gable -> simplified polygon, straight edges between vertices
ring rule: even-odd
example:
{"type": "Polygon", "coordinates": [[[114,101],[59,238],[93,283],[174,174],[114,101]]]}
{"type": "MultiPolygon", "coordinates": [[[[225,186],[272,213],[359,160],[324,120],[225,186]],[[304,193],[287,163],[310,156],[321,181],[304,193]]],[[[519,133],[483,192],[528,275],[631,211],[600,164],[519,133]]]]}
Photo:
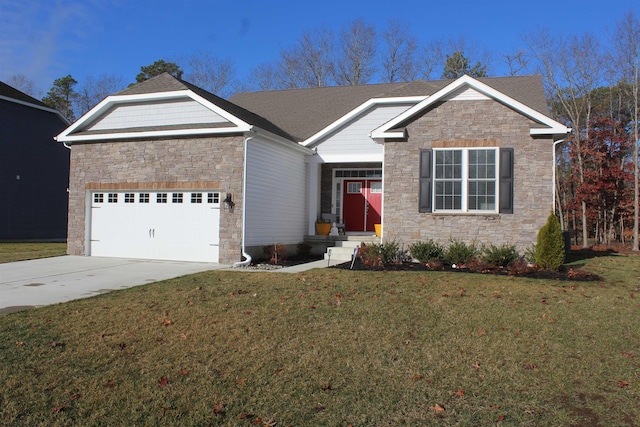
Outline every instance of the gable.
{"type": "Polygon", "coordinates": [[[217,126],[223,124],[234,126],[231,122],[220,115],[191,99],[177,99],[170,101],[143,102],[137,103],[125,103],[114,106],[101,116],[86,126],[86,131],[96,131],[143,128],[158,128],[193,124],[217,126]]]}
{"type": "Polygon", "coordinates": [[[348,119],[334,127],[329,127],[316,138],[312,137],[305,145],[309,147],[315,147],[319,156],[325,161],[382,161],[383,153],[383,147],[370,138],[371,131],[415,105],[417,101],[411,102],[404,100],[402,102],[377,104],[373,101],[354,112],[352,118],[347,114],[348,119]]]}
{"type": "Polygon", "coordinates": [[[442,102],[447,101],[492,100],[500,103],[531,120],[530,135],[566,135],[570,129],[537,110],[476,79],[466,75],[454,81],[416,105],[372,132],[372,138],[380,140],[387,138],[405,138],[405,127],[426,110],[435,106],[442,102]]]}
{"type": "Polygon", "coordinates": [[[194,135],[235,134],[253,131],[262,131],[287,140],[295,146],[290,135],[264,118],[204,90],[165,73],[108,97],[55,138],[60,142],[84,142],[104,140],[194,136],[194,135]]]}

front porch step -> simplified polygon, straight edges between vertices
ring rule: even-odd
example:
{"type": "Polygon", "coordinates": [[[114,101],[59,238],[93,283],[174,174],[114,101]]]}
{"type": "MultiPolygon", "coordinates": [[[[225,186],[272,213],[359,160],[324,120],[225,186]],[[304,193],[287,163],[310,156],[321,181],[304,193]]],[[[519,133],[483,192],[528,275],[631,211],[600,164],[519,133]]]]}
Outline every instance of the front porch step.
{"type": "Polygon", "coordinates": [[[380,243],[380,239],[374,235],[350,235],[346,236],[337,236],[345,239],[343,240],[336,240],[334,247],[327,247],[327,251],[324,255],[324,259],[330,259],[336,261],[350,261],[354,253],[354,249],[362,245],[362,243],[368,244],[373,243],[380,243]]]}

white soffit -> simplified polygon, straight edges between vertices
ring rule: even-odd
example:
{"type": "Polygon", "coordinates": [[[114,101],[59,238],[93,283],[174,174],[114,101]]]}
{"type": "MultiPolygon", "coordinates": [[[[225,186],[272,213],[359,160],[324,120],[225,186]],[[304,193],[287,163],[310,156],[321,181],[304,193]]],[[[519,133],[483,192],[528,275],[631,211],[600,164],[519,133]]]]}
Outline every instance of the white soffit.
{"type": "Polygon", "coordinates": [[[375,139],[394,138],[404,138],[404,129],[392,130],[438,101],[447,100],[461,100],[478,99],[483,96],[487,99],[493,99],[504,104],[535,121],[545,126],[541,128],[531,128],[530,135],[537,135],[565,134],[571,131],[566,126],[489,86],[469,76],[464,75],[416,105],[372,132],[371,136],[375,139]]]}

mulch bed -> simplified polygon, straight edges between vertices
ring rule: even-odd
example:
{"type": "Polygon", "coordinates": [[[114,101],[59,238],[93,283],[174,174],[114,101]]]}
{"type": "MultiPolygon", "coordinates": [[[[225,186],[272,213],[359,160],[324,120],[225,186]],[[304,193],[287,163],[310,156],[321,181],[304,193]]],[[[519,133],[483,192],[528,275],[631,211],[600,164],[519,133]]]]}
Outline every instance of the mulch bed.
{"type": "Polygon", "coordinates": [[[363,271],[414,271],[418,272],[427,271],[444,271],[454,273],[470,273],[490,275],[510,276],[538,279],[547,279],[565,281],[581,281],[590,282],[603,280],[600,276],[590,273],[579,268],[567,268],[563,267],[560,271],[540,270],[531,267],[520,271],[514,271],[507,268],[485,268],[474,269],[463,267],[453,268],[449,266],[444,266],[438,269],[431,269],[427,265],[415,262],[389,263],[383,263],[380,267],[376,268],[371,267],[364,264],[361,259],[358,258],[351,269],[351,262],[347,262],[333,266],[332,268],[363,271]]]}

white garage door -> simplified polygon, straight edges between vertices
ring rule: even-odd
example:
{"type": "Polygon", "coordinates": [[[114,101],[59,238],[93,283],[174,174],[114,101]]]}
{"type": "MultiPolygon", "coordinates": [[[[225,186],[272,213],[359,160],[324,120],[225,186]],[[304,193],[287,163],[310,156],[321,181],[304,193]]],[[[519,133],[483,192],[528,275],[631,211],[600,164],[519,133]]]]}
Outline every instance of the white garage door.
{"type": "Polygon", "coordinates": [[[90,255],[97,256],[204,262],[219,262],[220,192],[198,192],[173,190],[164,192],[141,191],[135,192],[95,192],[91,194],[90,255]]]}

